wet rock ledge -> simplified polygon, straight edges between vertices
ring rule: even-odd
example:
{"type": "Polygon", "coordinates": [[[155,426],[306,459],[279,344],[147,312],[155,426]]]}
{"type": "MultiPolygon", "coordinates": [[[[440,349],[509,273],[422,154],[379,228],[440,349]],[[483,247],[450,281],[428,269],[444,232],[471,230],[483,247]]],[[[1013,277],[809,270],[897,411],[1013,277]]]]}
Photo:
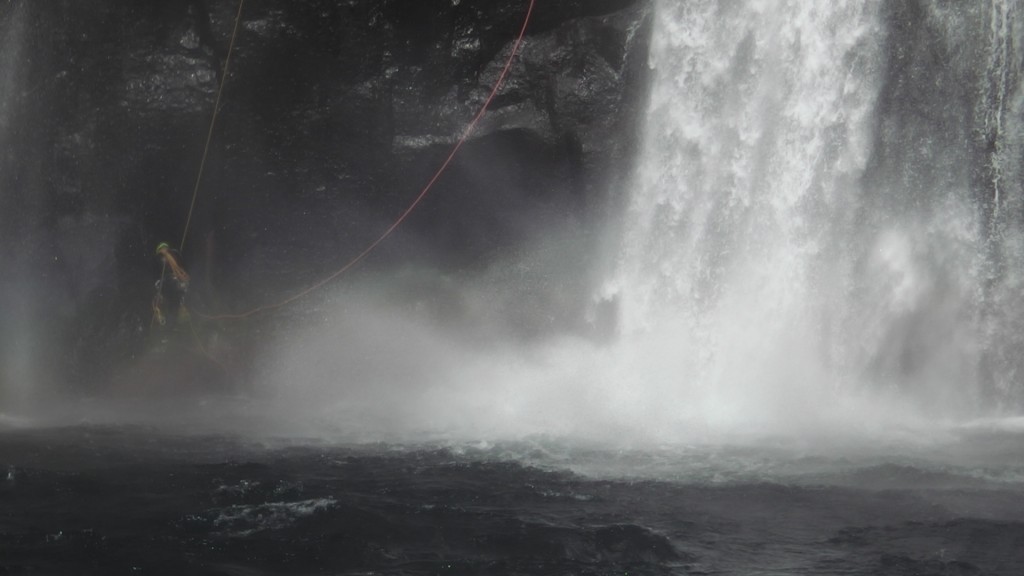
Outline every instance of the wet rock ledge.
{"type": "MultiPolygon", "coordinates": [[[[231,0],[97,0],[8,1],[0,3],[0,70],[5,78],[0,97],[0,256],[9,275],[0,284],[0,293],[15,311],[0,335],[0,359],[18,356],[51,380],[89,380],[142,350],[157,264],[151,250],[161,239],[176,243],[183,230],[238,3],[231,0]]],[[[245,4],[218,119],[184,252],[198,286],[229,307],[243,308],[313,281],[360,251],[402,212],[446,157],[495,82],[524,18],[528,0],[261,0],[245,4]]],[[[564,0],[537,2],[521,53],[486,117],[420,208],[364,265],[370,270],[415,264],[454,274],[472,273],[531,249],[555,232],[571,243],[596,244],[607,215],[615,212],[637,141],[638,117],[643,106],[651,7],[646,0],[564,0]]],[[[552,280],[542,301],[558,301],[561,326],[579,324],[582,310],[563,303],[582,299],[590,263],[583,257],[574,273],[552,280]]],[[[0,393],[19,377],[10,369],[0,374],[0,393]]]]}

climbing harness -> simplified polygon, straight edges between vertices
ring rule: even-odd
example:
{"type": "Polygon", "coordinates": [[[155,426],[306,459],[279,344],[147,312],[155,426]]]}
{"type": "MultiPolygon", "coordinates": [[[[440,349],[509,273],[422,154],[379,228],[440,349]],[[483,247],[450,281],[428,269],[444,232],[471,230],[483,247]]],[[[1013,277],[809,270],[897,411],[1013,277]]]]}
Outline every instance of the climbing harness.
{"type": "MultiPolygon", "coordinates": [[[[502,86],[515,58],[518,54],[531,18],[536,0],[529,0],[524,20],[507,59],[492,89],[478,112],[470,122],[447,156],[422,190],[388,228],[362,251],[340,268],[323,279],[300,291],[276,303],[262,305],[242,313],[228,314],[205,314],[195,310],[196,315],[208,320],[242,319],[263,312],[280,308],[305,296],[322,287],[352,268],[364,259],[397,229],[426,196],[448,167],[483,117],[502,86]]],[[[236,37],[244,0],[240,0],[232,36],[215,102],[214,109],[189,209],[184,232],[179,248],[183,249],[192,217],[216,119],[221,96],[227,76],[228,65],[236,37]]]]}

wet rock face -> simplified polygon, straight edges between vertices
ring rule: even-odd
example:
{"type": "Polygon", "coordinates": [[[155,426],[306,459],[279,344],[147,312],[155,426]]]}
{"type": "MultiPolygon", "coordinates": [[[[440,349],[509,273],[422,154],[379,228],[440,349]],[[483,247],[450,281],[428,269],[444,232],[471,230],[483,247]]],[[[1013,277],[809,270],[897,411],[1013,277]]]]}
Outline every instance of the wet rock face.
{"type": "MultiPolygon", "coordinates": [[[[272,0],[245,4],[217,121],[183,253],[199,287],[240,308],[307,284],[359,253],[409,205],[445,159],[495,84],[525,15],[527,0],[272,0]]],[[[158,265],[151,252],[158,241],[180,242],[238,4],[228,0],[104,0],[99,2],[7,0],[0,12],[0,73],[5,77],[0,95],[0,259],[11,274],[0,287],[0,297],[22,302],[9,326],[31,327],[29,365],[43,365],[50,380],[101,377],[106,367],[141,350],[158,265]]],[[[489,111],[422,204],[365,266],[423,265],[455,274],[472,272],[535,245],[554,230],[587,244],[616,204],[616,193],[629,166],[644,96],[649,10],[646,0],[575,0],[537,3],[521,51],[489,111]]],[[[559,292],[583,291],[587,262],[571,280],[555,280],[559,292]]],[[[13,355],[13,329],[2,329],[0,348],[13,355]]],[[[0,375],[0,393],[19,377],[8,372],[0,375]]]]}

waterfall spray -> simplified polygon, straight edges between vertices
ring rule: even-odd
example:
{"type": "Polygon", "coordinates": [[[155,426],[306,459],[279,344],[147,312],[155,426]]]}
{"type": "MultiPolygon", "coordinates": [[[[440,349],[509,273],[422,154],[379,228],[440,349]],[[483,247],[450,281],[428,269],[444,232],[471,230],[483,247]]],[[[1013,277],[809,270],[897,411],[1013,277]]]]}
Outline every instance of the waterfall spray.
{"type": "MultiPolygon", "coordinates": [[[[988,224],[981,190],[993,182],[974,182],[976,159],[967,147],[981,122],[978,83],[994,75],[977,64],[993,61],[979,49],[982,11],[952,10],[928,3],[897,5],[861,0],[816,3],[773,0],[656,1],[651,57],[653,83],[642,145],[616,252],[617,267],[597,293],[618,305],[618,338],[602,345],[568,336],[525,347],[504,341],[477,349],[411,317],[377,314],[362,319],[348,311],[312,340],[328,347],[319,352],[301,337],[271,380],[306,382],[307,406],[334,406],[325,418],[364,432],[381,421],[389,431],[432,430],[447,436],[550,434],[620,441],[722,441],[731,437],[858,435],[974,418],[986,410],[992,380],[1010,397],[1015,382],[1013,352],[1024,318],[1012,303],[1016,273],[989,281],[988,224]],[[993,315],[993,302],[1007,309],[993,315]]],[[[1021,181],[1005,160],[999,181],[1003,208],[1016,196],[1006,191],[1021,181]]],[[[459,287],[460,300],[486,302],[494,296],[487,288],[467,282],[459,287]]],[[[1010,112],[1003,115],[1001,151],[1018,146],[1010,112]]],[[[1007,225],[1001,244],[1004,255],[1013,254],[1015,227],[1007,225]]],[[[1015,71],[1007,73],[1004,105],[1012,108],[1015,71]]]]}
{"type": "Polygon", "coordinates": [[[898,420],[914,412],[969,417],[986,404],[985,371],[1005,380],[1012,370],[990,354],[991,334],[1014,335],[1020,323],[1005,287],[1017,285],[1010,273],[990,297],[1005,309],[987,325],[982,317],[990,231],[983,216],[988,203],[991,227],[999,223],[1003,256],[1020,257],[1015,229],[999,211],[1021,197],[1006,190],[1019,185],[1019,55],[1015,7],[997,0],[989,5],[988,55],[958,56],[945,89],[974,99],[976,81],[988,90],[977,106],[994,143],[989,199],[982,203],[969,180],[970,161],[948,119],[962,124],[962,143],[972,130],[955,103],[908,83],[931,62],[914,62],[917,38],[893,23],[904,17],[938,39],[952,55],[981,42],[962,31],[982,15],[966,9],[950,15],[931,3],[910,17],[880,3],[859,0],[816,4],[775,1],[659,3],[652,55],[654,82],[645,142],[628,213],[618,273],[605,291],[618,294],[623,344],[657,342],[660,358],[641,353],[637,374],[658,363],[652,378],[666,380],[653,388],[679,402],[678,413],[705,419],[718,412],[728,421],[745,422],[775,412],[768,420],[790,420],[803,409],[822,414],[858,395],[874,415],[891,409],[898,420]],[[973,58],[987,58],[988,71],[975,81],[973,58]],[[921,99],[911,111],[896,110],[911,98],[921,99]],[[797,406],[793,401],[815,397],[818,406],[797,406]]]}
{"type": "Polygon", "coordinates": [[[1023,33],[1019,4],[1002,0],[992,0],[981,5],[984,34],[983,52],[986,62],[974,114],[979,127],[975,134],[976,147],[981,150],[984,178],[977,184],[986,191],[988,211],[987,251],[988,269],[986,291],[986,377],[997,404],[1012,405],[1019,401],[1021,363],[1018,358],[1024,324],[1016,297],[1024,287],[1024,283],[1018,270],[1024,258],[1024,236],[1019,222],[1024,206],[1021,186],[1024,181],[1024,89],[1021,84],[1024,74],[1023,33]]]}
{"type": "Polygon", "coordinates": [[[876,8],[868,3],[707,2],[660,2],[651,60],[655,76],[645,147],[639,165],[615,289],[620,295],[622,332],[627,340],[643,333],[674,348],[675,365],[663,373],[689,392],[678,400],[691,404],[701,398],[740,419],[747,419],[746,409],[735,411],[728,406],[753,408],[774,396],[788,396],[842,373],[849,343],[840,338],[841,302],[849,292],[854,254],[848,240],[854,233],[859,184],[871,153],[874,107],[879,85],[880,27],[876,8]]]}

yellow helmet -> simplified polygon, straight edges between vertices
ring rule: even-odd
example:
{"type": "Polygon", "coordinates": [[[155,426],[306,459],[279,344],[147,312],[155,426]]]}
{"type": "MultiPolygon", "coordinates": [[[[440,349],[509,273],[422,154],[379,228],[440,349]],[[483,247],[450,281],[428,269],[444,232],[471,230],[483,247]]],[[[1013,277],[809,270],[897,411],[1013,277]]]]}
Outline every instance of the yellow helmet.
{"type": "Polygon", "coordinates": [[[158,255],[163,251],[165,250],[169,250],[170,246],[165,242],[161,242],[157,245],[156,249],[155,254],[158,255]]]}

